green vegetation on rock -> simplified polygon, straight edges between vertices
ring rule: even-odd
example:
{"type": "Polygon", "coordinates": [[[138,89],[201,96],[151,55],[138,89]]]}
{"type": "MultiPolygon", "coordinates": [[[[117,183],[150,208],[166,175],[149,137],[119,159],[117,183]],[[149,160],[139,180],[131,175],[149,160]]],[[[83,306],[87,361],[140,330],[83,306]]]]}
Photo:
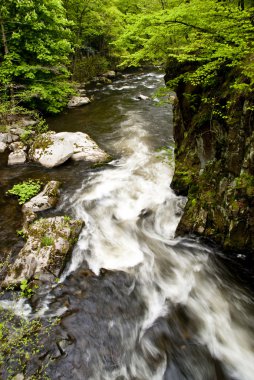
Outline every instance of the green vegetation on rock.
{"type": "Polygon", "coordinates": [[[39,193],[41,189],[42,183],[38,180],[27,180],[29,181],[24,181],[21,183],[15,185],[9,190],[8,190],[6,194],[9,195],[9,194],[17,196],[19,200],[19,204],[23,204],[39,193]]]}
{"type": "MultiPolygon", "coordinates": [[[[0,371],[5,374],[5,378],[9,380],[13,379],[17,373],[21,373],[25,374],[30,362],[31,358],[39,357],[43,352],[44,348],[43,341],[51,332],[53,328],[59,321],[59,319],[43,321],[38,318],[30,320],[25,317],[17,317],[13,311],[0,308],[1,323],[0,324],[0,371]]],[[[48,379],[46,372],[46,368],[43,364],[35,373],[31,374],[30,379],[48,379]]],[[[27,285],[24,284],[25,290],[23,291],[27,292],[27,285]]]]}
{"type": "Polygon", "coordinates": [[[43,236],[41,239],[41,246],[43,247],[52,246],[54,243],[54,239],[52,237],[48,236],[43,236]]]}

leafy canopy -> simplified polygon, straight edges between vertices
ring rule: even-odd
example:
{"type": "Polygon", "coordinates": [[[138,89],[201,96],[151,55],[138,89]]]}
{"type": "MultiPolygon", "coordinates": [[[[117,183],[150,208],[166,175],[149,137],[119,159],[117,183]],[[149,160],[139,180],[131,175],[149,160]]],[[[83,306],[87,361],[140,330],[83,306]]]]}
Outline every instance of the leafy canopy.
{"type": "Polygon", "coordinates": [[[118,49],[121,49],[122,65],[138,65],[145,62],[153,62],[157,64],[165,64],[169,58],[173,58],[180,62],[193,62],[196,69],[186,73],[182,79],[193,84],[207,84],[212,82],[218,70],[222,67],[235,67],[247,78],[246,83],[235,83],[235,87],[246,90],[253,88],[254,78],[253,52],[254,28],[254,14],[253,1],[246,2],[245,9],[239,8],[239,1],[195,0],[188,1],[170,1],[165,8],[137,14],[127,14],[125,31],[115,43],[118,49]]]}

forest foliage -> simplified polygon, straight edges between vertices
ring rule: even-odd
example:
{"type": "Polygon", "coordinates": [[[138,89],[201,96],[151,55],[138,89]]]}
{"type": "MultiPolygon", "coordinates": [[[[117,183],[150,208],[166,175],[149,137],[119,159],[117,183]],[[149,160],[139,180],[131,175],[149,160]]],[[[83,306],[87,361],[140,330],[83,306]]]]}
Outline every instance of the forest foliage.
{"type": "Polygon", "coordinates": [[[137,1],[129,0],[2,0],[0,7],[0,101],[8,101],[48,112],[55,113],[62,109],[73,91],[71,83],[77,70],[82,71],[89,77],[89,71],[96,67],[96,73],[109,67],[117,66],[122,67],[143,65],[147,63],[166,65],[169,59],[174,59],[181,63],[194,63],[195,70],[188,71],[172,81],[172,87],[180,78],[195,85],[211,83],[221,68],[227,69],[237,68],[237,74],[233,85],[237,90],[245,92],[253,89],[254,77],[254,60],[253,47],[254,25],[254,0],[155,0],[148,2],[144,0],[137,1]]]}
{"type": "Polygon", "coordinates": [[[195,85],[200,84],[205,85],[212,82],[221,68],[230,70],[236,67],[238,74],[232,84],[237,90],[248,91],[253,90],[254,76],[254,56],[253,52],[254,32],[254,1],[214,0],[197,0],[183,1],[173,0],[167,2],[164,8],[147,13],[143,12],[141,18],[134,15],[127,16],[128,20],[125,30],[116,42],[116,46],[121,49],[122,65],[138,65],[143,62],[152,62],[156,64],[165,65],[169,59],[174,59],[180,63],[191,63],[192,69],[173,80],[171,84],[173,86],[181,79],[195,85]]]}

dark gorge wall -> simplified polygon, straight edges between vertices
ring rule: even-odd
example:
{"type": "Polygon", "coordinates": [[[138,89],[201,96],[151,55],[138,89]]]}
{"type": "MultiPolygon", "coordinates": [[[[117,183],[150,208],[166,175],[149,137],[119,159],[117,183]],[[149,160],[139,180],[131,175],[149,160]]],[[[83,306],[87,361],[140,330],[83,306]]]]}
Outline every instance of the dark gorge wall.
{"type": "MultiPolygon", "coordinates": [[[[230,87],[238,73],[221,69],[212,85],[206,86],[194,86],[181,82],[177,85],[176,92],[177,97],[174,104],[174,130],[176,167],[172,185],[177,194],[188,195],[188,200],[184,213],[177,230],[177,235],[192,233],[210,238],[219,244],[224,250],[238,252],[253,258],[254,246],[254,108],[254,94],[240,95],[230,87]]],[[[194,69],[190,65],[173,62],[168,65],[165,80],[169,80],[180,74],[194,69]]]]}

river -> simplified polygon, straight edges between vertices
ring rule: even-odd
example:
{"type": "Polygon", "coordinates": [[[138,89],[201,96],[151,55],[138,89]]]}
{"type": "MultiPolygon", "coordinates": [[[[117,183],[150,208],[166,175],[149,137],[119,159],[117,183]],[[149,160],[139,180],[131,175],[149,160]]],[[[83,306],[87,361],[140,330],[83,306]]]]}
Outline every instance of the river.
{"type": "Polygon", "coordinates": [[[63,188],[60,203],[53,214],[67,214],[84,220],[85,224],[75,248],[70,262],[62,276],[59,284],[49,293],[36,302],[42,316],[61,315],[61,323],[51,335],[47,353],[52,359],[54,350],[60,350],[46,370],[51,379],[100,380],[252,380],[254,371],[254,314],[253,301],[248,291],[234,281],[230,272],[220,261],[223,254],[193,238],[174,238],[175,230],[181,216],[186,199],[175,195],[170,186],[174,170],[172,128],[172,109],[168,103],[158,107],[158,99],[152,97],[154,90],[163,84],[163,75],[159,73],[140,73],[123,76],[111,84],[89,89],[88,95],[94,95],[94,101],[84,108],[67,111],[58,117],[49,119],[50,128],[55,130],[82,131],[87,133],[113,157],[112,161],[101,167],[91,167],[83,163],[67,163],[60,168],[48,171],[31,164],[19,172],[19,178],[40,176],[62,180],[63,188]],[[144,100],[138,100],[139,93],[150,98],[144,100]]]}

